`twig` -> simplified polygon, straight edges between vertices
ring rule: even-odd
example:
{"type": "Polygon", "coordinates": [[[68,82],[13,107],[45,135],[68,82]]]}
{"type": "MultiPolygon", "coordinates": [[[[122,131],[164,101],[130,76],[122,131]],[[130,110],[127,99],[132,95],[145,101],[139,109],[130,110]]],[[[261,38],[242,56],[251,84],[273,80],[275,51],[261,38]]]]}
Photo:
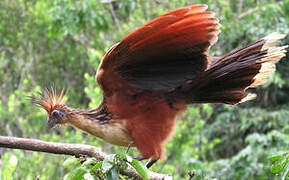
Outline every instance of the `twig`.
{"type": "MultiPolygon", "coordinates": [[[[56,143],[48,142],[40,140],[34,139],[20,138],[14,137],[0,136],[0,147],[16,149],[20,149],[27,150],[42,152],[57,154],[73,155],[75,156],[86,155],[91,157],[95,157],[96,159],[101,160],[106,159],[107,155],[94,146],[81,144],[56,143]]],[[[140,178],[138,174],[135,169],[129,166],[126,170],[124,169],[120,169],[121,174],[131,177],[138,178],[140,178]]],[[[159,180],[166,180],[171,179],[173,178],[169,175],[165,174],[154,173],[156,172],[150,172],[149,175],[150,175],[150,179],[159,180]]]]}
{"type": "Polygon", "coordinates": [[[243,9],[243,0],[240,0],[238,6],[238,15],[240,15],[243,9]]]}
{"type": "Polygon", "coordinates": [[[9,136],[13,136],[13,134],[11,130],[10,125],[8,122],[5,127],[7,135],[9,136]]]}
{"type": "Polygon", "coordinates": [[[113,7],[112,3],[109,3],[109,7],[111,12],[112,18],[113,20],[117,26],[120,32],[123,33],[123,31],[122,27],[121,27],[115,12],[113,7]]]}
{"type": "Polygon", "coordinates": [[[256,7],[252,9],[249,9],[249,10],[245,12],[240,14],[238,17],[238,19],[240,19],[244,18],[244,17],[249,15],[259,10],[259,9],[260,8],[256,7]]]}

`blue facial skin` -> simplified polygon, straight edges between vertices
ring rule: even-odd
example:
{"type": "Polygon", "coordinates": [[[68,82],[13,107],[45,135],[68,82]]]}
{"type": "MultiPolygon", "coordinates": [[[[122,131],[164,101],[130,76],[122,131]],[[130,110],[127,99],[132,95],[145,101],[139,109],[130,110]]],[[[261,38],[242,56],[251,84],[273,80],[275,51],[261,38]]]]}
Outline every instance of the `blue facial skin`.
{"type": "Polygon", "coordinates": [[[64,120],[66,118],[66,114],[63,111],[59,110],[53,110],[51,113],[47,123],[48,127],[48,128],[52,128],[57,124],[61,123],[63,119],[64,120]]]}

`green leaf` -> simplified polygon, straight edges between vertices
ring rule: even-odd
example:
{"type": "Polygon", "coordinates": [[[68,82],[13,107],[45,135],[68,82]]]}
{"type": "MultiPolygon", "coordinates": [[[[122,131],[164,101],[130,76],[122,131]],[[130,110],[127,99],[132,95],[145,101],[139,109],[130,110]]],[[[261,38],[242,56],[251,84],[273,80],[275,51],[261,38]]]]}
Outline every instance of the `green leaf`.
{"type": "Polygon", "coordinates": [[[142,165],[141,162],[134,159],[133,158],[130,162],[128,161],[129,164],[134,167],[136,171],[137,171],[141,178],[145,180],[149,180],[149,176],[147,168],[142,165]]]}
{"type": "Polygon", "coordinates": [[[91,168],[91,170],[95,170],[101,168],[103,163],[103,161],[101,161],[99,162],[91,168]]]}
{"type": "Polygon", "coordinates": [[[274,162],[278,162],[282,160],[284,155],[282,154],[277,154],[279,155],[274,155],[268,158],[269,160],[274,162]]]}
{"type": "Polygon", "coordinates": [[[90,167],[92,163],[93,163],[97,160],[94,158],[89,158],[81,165],[84,167],[90,167]]]}
{"type": "Polygon", "coordinates": [[[286,176],[287,178],[289,174],[289,166],[287,164],[286,169],[282,176],[282,180],[286,180],[286,176]]]}
{"type": "Polygon", "coordinates": [[[69,168],[76,165],[81,165],[78,159],[74,157],[70,157],[68,158],[63,162],[63,166],[66,168],[69,168]]]}
{"type": "Polygon", "coordinates": [[[283,167],[279,164],[276,164],[272,165],[270,169],[271,169],[271,172],[276,174],[281,172],[283,169],[283,167]]]}
{"type": "Polygon", "coordinates": [[[83,167],[79,167],[75,169],[69,173],[65,175],[64,180],[82,180],[84,176],[84,174],[88,173],[87,172],[83,167]]]}
{"type": "Polygon", "coordinates": [[[282,162],[282,166],[284,169],[287,165],[289,161],[287,158],[282,162]]]}

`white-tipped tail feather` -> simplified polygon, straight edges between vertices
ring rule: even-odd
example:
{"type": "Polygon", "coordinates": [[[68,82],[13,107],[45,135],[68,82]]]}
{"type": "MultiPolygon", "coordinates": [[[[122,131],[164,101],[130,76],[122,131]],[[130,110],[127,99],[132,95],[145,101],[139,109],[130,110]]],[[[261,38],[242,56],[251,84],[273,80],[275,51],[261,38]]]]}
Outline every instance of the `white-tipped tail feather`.
{"type": "Polygon", "coordinates": [[[247,101],[254,100],[257,96],[257,95],[253,93],[249,93],[246,97],[242,98],[240,102],[237,103],[239,104],[247,101]]]}
{"type": "MultiPolygon", "coordinates": [[[[276,64],[280,59],[286,55],[286,50],[288,47],[288,45],[284,46],[280,46],[280,40],[286,37],[286,35],[274,32],[263,38],[265,42],[261,49],[261,51],[265,51],[266,53],[265,57],[256,62],[261,64],[261,67],[258,74],[254,77],[254,82],[249,86],[245,89],[255,87],[262,84],[266,83],[271,75],[275,72],[276,68],[276,64]]],[[[255,99],[257,95],[250,93],[239,102],[241,103],[250,100],[255,99]]]]}
{"type": "Polygon", "coordinates": [[[265,42],[261,49],[261,51],[265,51],[266,53],[265,57],[257,61],[257,63],[261,63],[261,67],[258,74],[254,77],[254,82],[248,87],[255,87],[262,84],[266,83],[270,76],[274,73],[276,69],[276,65],[275,65],[280,59],[286,55],[286,48],[288,48],[288,45],[284,46],[280,46],[280,40],[286,37],[286,35],[275,32],[263,38],[265,42]]]}
{"type": "Polygon", "coordinates": [[[186,97],[188,103],[215,103],[238,104],[256,98],[256,94],[246,92],[247,89],[263,84],[268,81],[269,77],[274,73],[276,68],[275,64],[283,57],[285,56],[287,46],[280,46],[280,40],[286,36],[275,32],[249,45],[235,50],[228,54],[221,57],[206,71],[192,81],[191,88],[186,97]]]}
{"type": "Polygon", "coordinates": [[[276,32],[272,33],[263,38],[263,40],[264,40],[267,42],[263,45],[262,50],[268,49],[270,48],[279,46],[280,40],[285,38],[287,36],[284,34],[280,34],[276,32]]]}

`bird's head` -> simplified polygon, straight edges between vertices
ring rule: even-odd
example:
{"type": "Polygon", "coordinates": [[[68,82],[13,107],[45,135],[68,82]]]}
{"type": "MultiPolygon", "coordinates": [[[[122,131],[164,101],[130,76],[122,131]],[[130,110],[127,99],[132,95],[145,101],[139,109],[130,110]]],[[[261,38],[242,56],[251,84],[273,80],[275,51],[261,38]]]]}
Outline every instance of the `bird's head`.
{"type": "Polygon", "coordinates": [[[68,120],[67,109],[66,105],[63,102],[64,90],[63,88],[58,96],[55,85],[53,89],[53,86],[50,91],[48,88],[45,88],[44,92],[42,93],[37,93],[41,96],[39,97],[34,99],[35,104],[39,105],[40,106],[45,110],[47,111],[48,115],[47,122],[47,126],[50,128],[52,128],[56,126],[57,125],[65,124],[68,120]]]}

